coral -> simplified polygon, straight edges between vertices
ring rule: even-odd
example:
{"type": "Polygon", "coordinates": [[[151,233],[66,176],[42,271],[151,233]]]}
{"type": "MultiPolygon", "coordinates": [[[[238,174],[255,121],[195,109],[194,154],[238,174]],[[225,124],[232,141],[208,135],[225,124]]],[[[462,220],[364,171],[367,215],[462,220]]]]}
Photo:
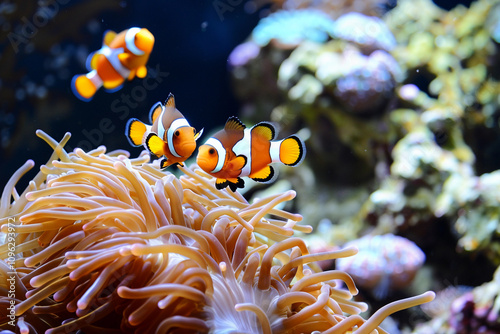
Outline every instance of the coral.
{"type": "MultiPolygon", "coordinates": [[[[321,271],[313,262],[355,255],[354,248],[311,254],[303,240],[295,236],[295,232],[311,232],[310,226],[296,225],[303,217],[275,208],[278,204],[293,199],[296,192],[290,191],[270,196],[249,204],[239,193],[216,190],[213,179],[196,167],[180,167],[183,175],[179,178],[148,163],[150,156],[143,154],[131,160],[126,151],[107,152],[103,146],[85,154],[80,148],[69,154],[62,148],[70,137],[68,133],[59,144],[39,130],[38,135],[51,145],[55,152],[21,195],[16,191],[15,184],[35,164],[30,160],[14,174],[4,189],[0,202],[2,232],[14,234],[8,227],[15,228],[16,255],[11,258],[5,243],[0,250],[0,273],[3,285],[9,276],[10,266],[14,267],[16,283],[15,311],[19,329],[35,328],[52,334],[82,329],[89,333],[117,329],[123,332],[211,332],[282,333],[319,331],[325,333],[370,333],[374,330],[384,333],[378,326],[387,315],[399,310],[430,301],[435,297],[432,292],[387,304],[365,321],[358,314],[368,308],[366,304],[351,300],[358,292],[350,276],[341,270],[321,271]],[[336,278],[342,280],[348,289],[343,289],[335,283],[336,278]]],[[[7,286],[2,285],[0,303],[8,305],[7,286]]],[[[1,313],[1,324],[7,324],[7,314],[1,313]]]]}
{"type": "MultiPolygon", "coordinates": [[[[286,132],[304,131],[307,135],[308,161],[289,178],[293,188],[300,187],[306,198],[299,198],[294,205],[314,227],[323,219],[329,222],[329,232],[320,233],[330,244],[324,247],[341,244],[367,234],[376,235],[391,233],[408,237],[425,250],[427,255],[428,284],[447,285],[453,280],[455,285],[477,285],[489,279],[490,271],[500,263],[498,192],[500,163],[498,159],[500,131],[499,123],[500,63],[500,2],[496,0],[480,0],[472,2],[469,7],[460,4],[448,11],[439,7],[430,0],[401,0],[396,7],[378,19],[339,10],[333,15],[326,10],[335,20],[335,33],[325,42],[302,41],[282,62],[275,78],[283,95],[268,113],[253,114],[247,99],[244,118],[260,121],[263,116],[280,123],[286,132]],[[454,262],[454,270],[447,261],[451,258],[454,262]]],[[[478,299],[469,294],[457,302],[456,309],[444,312],[456,319],[451,330],[445,320],[443,333],[497,330],[496,313],[489,317],[482,313],[494,304],[492,296],[487,307],[478,306],[478,299]]],[[[302,8],[324,2],[296,1],[283,1],[283,8],[302,8]]],[[[420,333],[441,332],[437,327],[425,328],[420,333]]],[[[258,64],[260,54],[252,60],[258,64]]],[[[441,320],[444,316],[430,315],[441,320]]]]}
{"type": "Polygon", "coordinates": [[[500,199],[498,195],[498,190],[500,186],[500,171],[497,170],[491,173],[486,173],[479,176],[471,175],[466,176],[454,174],[445,181],[442,194],[438,197],[438,214],[445,214],[450,215],[455,222],[454,227],[457,232],[461,237],[458,241],[459,246],[467,251],[485,250],[490,258],[496,263],[500,263],[500,244],[498,240],[500,236],[498,232],[498,222],[500,219],[500,212],[498,206],[500,199]]]}
{"type": "Polygon", "coordinates": [[[298,45],[304,40],[308,40],[322,43],[328,40],[334,33],[334,21],[322,12],[318,10],[308,9],[302,9],[304,10],[280,11],[273,13],[262,19],[252,32],[252,40],[262,47],[272,42],[284,47],[288,47],[292,48],[298,45]]]}
{"type": "Polygon", "coordinates": [[[422,309],[436,311],[436,307],[432,308],[437,302],[441,307],[438,313],[431,313],[433,319],[426,323],[418,325],[414,333],[417,334],[425,334],[429,332],[451,334],[481,333],[490,334],[498,333],[500,329],[500,321],[499,317],[500,305],[500,269],[497,269],[495,273],[492,281],[483,284],[473,289],[461,287],[451,287],[437,294],[436,301],[427,305],[422,309]]]}
{"type": "Polygon", "coordinates": [[[340,16],[335,22],[335,37],[344,40],[355,43],[362,48],[367,50],[368,53],[375,50],[380,50],[391,51],[396,45],[396,39],[383,20],[377,17],[368,16],[355,12],[351,12],[340,16]]]}
{"type": "Polygon", "coordinates": [[[380,299],[385,298],[390,290],[401,289],[408,286],[424,263],[425,259],[425,255],[416,244],[405,238],[391,234],[373,236],[369,235],[349,242],[343,247],[356,247],[359,251],[356,257],[343,258],[336,261],[336,268],[346,272],[352,277],[357,285],[364,288],[371,289],[376,297],[380,299]]]}
{"type": "MultiPolygon", "coordinates": [[[[311,134],[308,150],[312,168],[326,168],[328,172],[315,170],[321,180],[334,173],[334,179],[345,179],[346,175],[339,165],[340,156],[349,160],[345,166],[350,166],[348,173],[354,169],[359,170],[357,179],[365,180],[373,176],[374,156],[372,148],[376,147],[377,154],[384,154],[379,148],[387,145],[392,131],[386,125],[385,112],[393,100],[396,87],[405,78],[396,61],[385,49],[392,48],[394,37],[381,20],[360,15],[346,14],[333,23],[328,40],[322,41],[305,38],[291,51],[286,52],[271,43],[255,52],[255,33],[266,20],[262,20],[254,31],[252,39],[236,48],[230,58],[238,65],[232,69],[237,94],[244,102],[241,117],[254,123],[262,119],[270,119],[279,123],[287,134],[306,126],[311,134]],[[367,23],[359,29],[350,29],[349,24],[357,24],[360,20],[367,23]],[[249,59],[243,66],[240,60],[249,59]]],[[[292,35],[294,30],[285,31],[284,27],[277,28],[268,24],[270,36],[292,35]]],[[[322,22],[320,17],[313,20],[322,22]]],[[[305,29],[303,35],[310,30],[305,29]]]]}
{"type": "Polygon", "coordinates": [[[333,18],[336,18],[344,13],[357,12],[372,16],[381,16],[396,5],[396,0],[345,0],[339,1],[319,0],[256,0],[257,3],[266,3],[270,2],[273,3],[275,8],[280,8],[288,10],[293,10],[311,8],[323,11],[333,18]]]}
{"type": "Polygon", "coordinates": [[[243,112],[248,115],[261,116],[261,119],[268,119],[269,111],[285,99],[284,93],[278,88],[276,80],[278,70],[281,64],[289,55],[292,50],[304,41],[311,41],[322,43],[330,39],[334,32],[334,21],[321,11],[312,9],[290,10],[280,10],[262,19],[252,32],[247,41],[237,46],[231,53],[228,60],[236,94],[247,105],[243,107],[243,112]]]}

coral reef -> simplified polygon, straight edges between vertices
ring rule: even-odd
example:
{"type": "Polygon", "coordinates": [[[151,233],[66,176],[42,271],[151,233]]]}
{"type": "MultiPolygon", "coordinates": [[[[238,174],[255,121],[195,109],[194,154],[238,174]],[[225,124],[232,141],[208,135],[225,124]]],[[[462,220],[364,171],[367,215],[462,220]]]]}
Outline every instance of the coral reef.
{"type": "MultiPolygon", "coordinates": [[[[280,3],[284,9],[322,8],[334,21],[334,31],[325,42],[305,40],[296,45],[281,63],[273,65],[278,68],[274,77],[280,99],[269,99],[264,110],[250,98],[243,98],[242,118],[255,122],[266,116],[281,125],[284,132],[301,132],[307,134],[308,161],[288,176],[291,188],[299,188],[307,195],[296,200],[294,205],[312,226],[329,225],[320,235],[327,242],[321,248],[345,244],[364,235],[398,234],[415,242],[428,256],[418,288],[444,288],[455,285],[480,285],[490,279],[490,274],[500,263],[499,160],[499,109],[500,2],[496,0],[480,0],[472,2],[469,7],[460,4],[448,11],[427,0],[401,0],[396,7],[384,14],[371,17],[348,6],[333,13],[320,1],[284,1],[280,3]],[[455,270],[447,263],[454,260],[455,270]]],[[[446,316],[433,314],[429,316],[456,322],[448,332],[497,331],[497,314],[486,315],[483,307],[469,293],[446,316]]],[[[257,55],[246,66],[247,73],[257,70],[261,56],[257,55]]],[[[440,332],[426,327],[418,333],[440,332]]],[[[495,304],[491,296],[488,308],[495,304]]],[[[489,286],[493,287],[499,283],[494,280],[489,286]]],[[[319,236],[311,236],[312,244],[319,236]]]]}
{"type": "MultiPolygon", "coordinates": [[[[313,184],[320,184],[320,198],[335,198],[335,192],[357,193],[360,204],[357,215],[336,216],[316,214],[316,222],[325,217],[332,220],[340,232],[336,242],[345,240],[344,226],[355,225],[354,239],[366,221],[381,233],[399,232],[446,217],[454,233],[461,235],[458,245],[466,251],[482,250],[497,264],[499,256],[496,241],[497,212],[492,206],[497,200],[490,187],[483,186],[482,178],[496,185],[495,170],[500,167],[493,157],[497,151],[498,125],[498,102],[495,97],[498,90],[497,44],[495,38],[499,8],[497,1],[476,1],[468,8],[460,5],[448,12],[427,0],[403,1],[380,19],[357,13],[344,14],[334,20],[334,31],[327,42],[302,41],[280,65],[275,79],[281,92],[281,102],[272,108],[266,105],[269,118],[281,124],[287,133],[307,127],[310,136],[307,141],[309,166],[313,176],[313,184]],[[321,184],[328,185],[328,189],[321,190],[321,184]],[[348,29],[354,25],[360,29],[348,29]]],[[[243,117],[256,121],[264,116],[260,108],[247,106],[243,110],[243,117]]],[[[298,206],[306,208],[310,201],[305,201],[298,206]]],[[[257,64],[261,56],[256,56],[253,63],[257,64]]]]}
{"type": "Polygon", "coordinates": [[[265,46],[271,42],[276,43],[284,48],[298,46],[303,40],[309,40],[322,43],[328,40],[334,33],[334,21],[322,12],[317,10],[309,9],[294,11],[279,11],[271,14],[260,21],[258,26],[252,31],[252,40],[261,46],[265,46]]]}
{"type": "Polygon", "coordinates": [[[254,0],[257,4],[272,3],[274,8],[279,8],[289,10],[295,10],[308,8],[312,8],[323,11],[333,18],[336,18],[345,13],[355,12],[373,16],[381,16],[396,5],[397,0],[339,0],[341,1],[317,0],[254,0]]]}
{"type": "Polygon", "coordinates": [[[181,167],[182,177],[159,171],[146,154],[130,160],[126,151],[107,152],[102,146],[88,153],[78,149],[68,154],[63,148],[69,138],[69,133],[59,143],[39,130],[36,134],[50,144],[54,151],[49,160],[20,195],[15,188],[16,183],[34,164],[30,159],[12,177],[4,189],[0,202],[2,233],[12,236],[16,245],[14,252],[4,244],[0,247],[1,305],[1,325],[7,325],[9,318],[5,311],[10,302],[7,296],[9,275],[15,275],[15,311],[18,329],[24,332],[34,329],[48,333],[60,333],[82,329],[89,332],[118,329],[123,333],[135,331],[165,333],[209,332],[282,333],[319,331],[325,333],[370,333],[374,330],[385,333],[379,326],[383,319],[396,311],[431,301],[435,297],[432,292],[394,302],[385,306],[365,321],[358,314],[367,310],[367,304],[351,300],[358,292],[351,277],[341,270],[322,271],[313,262],[352,256],[357,252],[354,248],[310,254],[304,240],[294,235],[298,232],[311,232],[311,227],[297,224],[303,217],[275,208],[277,204],[294,199],[295,191],[280,193],[249,203],[237,192],[216,190],[212,178],[197,168],[181,167]],[[348,288],[342,288],[335,280],[341,280],[348,288]]]}
{"type": "Polygon", "coordinates": [[[474,333],[481,333],[490,334],[497,333],[500,329],[500,321],[499,317],[500,305],[500,270],[497,269],[491,282],[486,283],[473,289],[464,287],[450,287],[445,290],[438,293],[436,299],[432,304],[440,306],[438,307],[428,304],[422,308],[434,318],[427,323],[418,325],[414,332],[415,334],[438,333],[455,333],[459,334],[474,333]]]}
{"type": "Polygon", "coordinates": [[[411,241],[405,238],[391,234],[373,236],[369,235],[346,243],[343,247],[356,247],[359,251],[356,257],[343,258],[336,261],[336,268],[348,273],[360,287],[371,289],[376,298],[381,299],[385,298],[390,290],[401,289],[408,286],[424,263],[425,259],[425,255],[420,248],[411,241]]]}

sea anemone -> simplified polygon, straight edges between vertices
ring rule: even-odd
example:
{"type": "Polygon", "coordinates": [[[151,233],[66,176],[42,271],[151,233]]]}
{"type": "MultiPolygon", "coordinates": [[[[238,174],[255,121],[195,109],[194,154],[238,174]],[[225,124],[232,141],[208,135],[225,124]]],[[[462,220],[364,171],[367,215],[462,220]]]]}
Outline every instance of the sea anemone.
{"type": "Polygon", "coordinates": [[[368,309],[366,304],[351,300],[358,292],[350,275],[340,270],[321,271],[314,261],[351,256],[357,251],[353,248],[310,255],[302,238],[293,235],[297,232],[311,232],[311,226],[296,225],[303,217],[274,208],[279,204],[295,197],[294,190],[249,203],[238,193],[217,190],[211,177],[196,167],[179,167],[184,175],[179,178],[150,164],[147,153],[131,160],[125,151],[106,152],[104,146],[86,153],[80,149],[68,154],[63,148],[69,137],[68,133],[59,144],[41,130],[36,133],[54,149],[54,153],[20,196],[14,187],[21,176],[35,165],[30,159],[13,175],[5,187],[0,202],[0,221],[3,233],[12,236],[9,226],[15,229],[15,256],[11,259],[7,242],[0,247],[0,305],[0,323],[3,328],[23,332],[66,333],[82,329],[87,333],[207,333],[294,333],[319,331],[325,333],[385,333],[377,326],[391,313],[432,300],[435,294],[430,292],[386,305],[366,321],[358,314],[368,309]],[[16,328],[10,326],[6,306],[15,303],[16,328]],[[15,299],[10,296],[6,278],[13,274],[16,278],[15,299]],[[348,289],[335,285],[340,278],[348,289]]]}

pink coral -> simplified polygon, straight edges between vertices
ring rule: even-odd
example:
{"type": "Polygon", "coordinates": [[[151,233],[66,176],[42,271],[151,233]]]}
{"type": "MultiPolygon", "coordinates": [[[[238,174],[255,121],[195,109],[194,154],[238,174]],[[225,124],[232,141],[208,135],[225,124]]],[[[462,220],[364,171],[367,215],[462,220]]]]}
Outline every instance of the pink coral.
{"type": "Polygon", "coordinates": [[[372,236],[368,235],[356,240],[349,242],[345,246],[353,246],[359,249],[357,256],[339,259],[336,262],[337,269],[345,271],[351,275],[356,283],[360,286],[372,290],[375,297],[381,299],[385,297],[389,289],[402,289],[410,284],[418,270],[423,264],[425,260],[425,255],[416,244],[405,238],[391,234],[382,235],[372,236]]]}

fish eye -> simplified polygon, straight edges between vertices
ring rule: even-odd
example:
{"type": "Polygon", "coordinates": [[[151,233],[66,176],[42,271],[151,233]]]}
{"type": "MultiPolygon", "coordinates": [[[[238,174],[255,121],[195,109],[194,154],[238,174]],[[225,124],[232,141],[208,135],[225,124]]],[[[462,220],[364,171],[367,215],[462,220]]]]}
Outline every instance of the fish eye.
{"type": "Polygon", "coordinates": [[[197,129],[193,128],[193,133],[196,134],[196,130],[197,129]]]}
{"type": "Polygon", "coordinates": [[[209,150],[209,154],[213,155],[215,153],[215,149],[214,148],[210,148],[209,150]]]}
{"type": "Polygon", "coordinates": [[[176,130],[174,133],[175,136],[179,136],[180,134],[179,130],[176,130]]]}

